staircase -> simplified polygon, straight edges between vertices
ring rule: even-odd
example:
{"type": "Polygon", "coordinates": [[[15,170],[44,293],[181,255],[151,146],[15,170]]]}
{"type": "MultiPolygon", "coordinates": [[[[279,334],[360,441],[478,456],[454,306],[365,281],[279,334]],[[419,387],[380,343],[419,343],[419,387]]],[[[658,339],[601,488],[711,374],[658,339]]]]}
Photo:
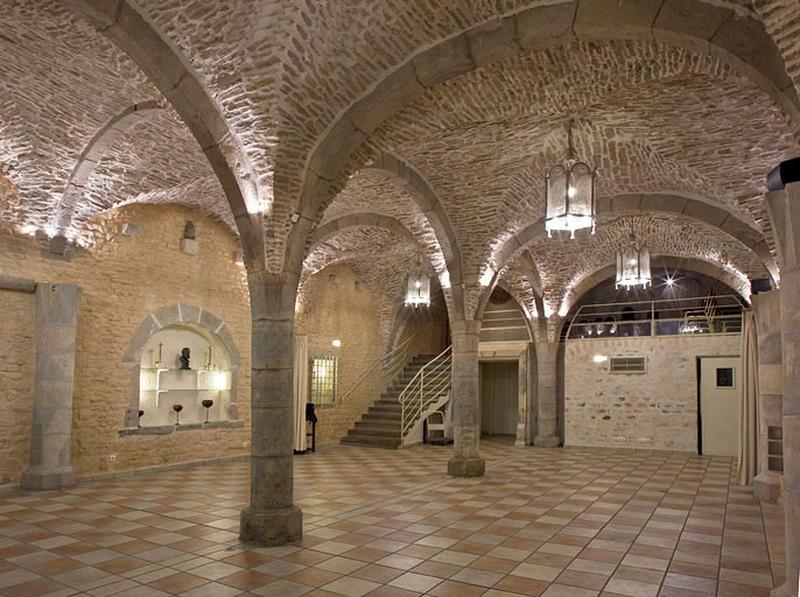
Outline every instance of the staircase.
{"type": "Polygon", "coordinates": [[[382,394],[379,398],[362,417],[341,441],[341,443],[346,444],[378,447],[396,449],[400,444],[401,422],[402,409],[399,399],[401,393],[415,377],[421,368],[432,359],[433,355],[419,355],[409,362],[402,372],[382,394]]]}

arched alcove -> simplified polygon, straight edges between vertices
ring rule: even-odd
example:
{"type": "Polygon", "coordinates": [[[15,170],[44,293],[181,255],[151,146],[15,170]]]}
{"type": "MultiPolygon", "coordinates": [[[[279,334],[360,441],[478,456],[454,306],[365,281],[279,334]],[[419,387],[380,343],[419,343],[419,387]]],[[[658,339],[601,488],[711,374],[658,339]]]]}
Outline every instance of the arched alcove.
{"type": "Polygon", "coordinates": [[[240,354],[223,320],[197,306],[182,304],[175,304],[156,313],[150,313],[140,325],[122,357],[122,361],[131,366],[131,392],[129,404],[124,417],[124,428],[135,428],[145,432],[165,433],[171,431],[176,420],[173,404],[180,404],[183,408],[180,413],[182,426],[205,423],[208,414],[208,424],[218,424],[238,420],[236,393],[240,354]],[[184,348],[188,348],[188,364],[181,360],[184,348]],[[207,408],[202,405],[207,399],[214,403],[207,408]]]}

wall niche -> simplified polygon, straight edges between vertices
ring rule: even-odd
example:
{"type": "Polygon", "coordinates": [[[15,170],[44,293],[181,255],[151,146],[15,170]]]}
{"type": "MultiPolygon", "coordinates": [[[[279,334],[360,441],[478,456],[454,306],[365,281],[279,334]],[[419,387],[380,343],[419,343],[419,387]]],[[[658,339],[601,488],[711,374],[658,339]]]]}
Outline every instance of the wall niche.
{"type": "Polygon", "coordinates": [[[155,434],[171,433],[175,430],[240,425],[236,404],[236,389],[239,354],[223,321],[198,307],[187,305],[175,305],[146,317],[121,360],[131,365],[131,395],[129,405],[125,412],[122,435],[146,433],[155,434]],[[188,363],[183,359],[188,353],[188,363]]]}

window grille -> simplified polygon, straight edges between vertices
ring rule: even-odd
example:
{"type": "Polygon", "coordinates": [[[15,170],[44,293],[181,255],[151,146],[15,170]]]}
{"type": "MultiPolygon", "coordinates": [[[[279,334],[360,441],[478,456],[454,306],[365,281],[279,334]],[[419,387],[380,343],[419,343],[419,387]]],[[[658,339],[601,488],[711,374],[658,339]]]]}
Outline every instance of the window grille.
{"type": "Polygon", "coordinates": [[[338,365],[336,356],[325,356],[312,359],[310,367],[310,401],[317,405],[331,405],[335,403],[338,378],[338,365]]]}

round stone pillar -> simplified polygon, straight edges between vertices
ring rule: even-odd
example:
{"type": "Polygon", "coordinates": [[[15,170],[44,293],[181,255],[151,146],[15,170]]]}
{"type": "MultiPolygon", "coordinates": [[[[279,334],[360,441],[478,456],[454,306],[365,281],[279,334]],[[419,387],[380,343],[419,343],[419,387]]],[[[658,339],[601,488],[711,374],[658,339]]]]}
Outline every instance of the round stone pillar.
{"type": "Polygon", "coordinates": [[[35,294],[35,320],[37,361],[30,452],[30,466],[21,477],[20,486],[27,490],[53,490],[74,484],[74,474],[70,461],[71,449],[72,407],[75,364],[75,353],[80,287],[68,284],[37,284],[35,294]]]}
{"type": "Polygon", "coordinates": [[[454,438],[455,455],[448,463],[448,475],[459,477],[481,477],[485,471],[485,462],[480,457],[479,450],[480,430],[479,371],[478,344],[480,321],[451,321],[452,351],[452,373],[451,396],[453,408],[454,438]]]}
{"type": "Polygon", "coordinates": [[[536,404],[537,432],[533,442],[535,447],[558,447],[560,442],[557,433],[557,359],[559,347],[559,342],[536,342],[537,377],[537,393],[536,404]]]}
{"type": "Polygon", "coordinates": [[[772,592],[773,597],[796,597],[800,578],[800,183],[787,184],[785,189],[771,192],[767,196],[767,207],[771,223],[776,235],[781,273],[780,299],[783,372],[784,376],[782,411],[783,454],[784,470],[785,550],[786,583],[772,592]]]}
{"type": "Polygon", "coordinates": [[[252,327],[251,425],[252,431],[250,505],[240,513],[240,537],[242,541],[268,546],[281,545],[302,536],[302,513],[293,503],[293,416],[294,310],[296,284],[288,283],[278,276],[259,272],[248,276],[251,297],[252,327]]]}

